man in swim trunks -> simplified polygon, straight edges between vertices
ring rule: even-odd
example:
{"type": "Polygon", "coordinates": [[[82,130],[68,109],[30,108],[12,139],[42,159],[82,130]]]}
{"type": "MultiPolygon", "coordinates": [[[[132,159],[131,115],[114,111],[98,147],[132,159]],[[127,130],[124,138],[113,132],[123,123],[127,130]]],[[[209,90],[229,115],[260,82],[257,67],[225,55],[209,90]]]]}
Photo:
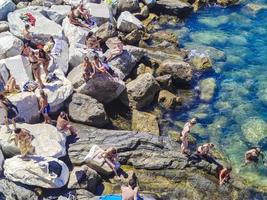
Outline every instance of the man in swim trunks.
{"type": "Polygon", "coordinates": [[[195,118],[191,119],[189,122],[188,121],[185,125],[181,133],[181,142],[182,140],[181,149],[183,154],[188,154],[188,137],[190,133],[191,130],[196,123],[196,119],[195,118]]]}
{"type": "Polygon", "coordinates": [[[264,164],[264,155],[260,148],[259,147],[255,147],[249,150],[245,153],[245,163],[244,167],[245,166],[248,164],[253,164],[257,165],[259,160],[260,155],[264,164]]]}
{"type": "Polygon", "coordinates": [[[49,103],[48,102],[48,98],[44,91],[42,90],[40,90],[40,97],[39,104],[40,108],[39,113],[41,113],[43,116],[45,121],[43,122],[50,124],[51,124],[51,118],[49,117],[50,107],[49,103]]]}

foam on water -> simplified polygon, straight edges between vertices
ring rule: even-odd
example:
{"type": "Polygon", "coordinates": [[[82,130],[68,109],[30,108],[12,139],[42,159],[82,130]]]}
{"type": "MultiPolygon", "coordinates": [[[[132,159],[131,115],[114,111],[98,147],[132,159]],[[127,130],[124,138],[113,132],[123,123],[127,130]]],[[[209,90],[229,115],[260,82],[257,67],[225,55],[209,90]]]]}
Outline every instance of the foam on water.
{"type": "MultiPolygon", "coordinates": [[[[182,110],[178,110],[165,117],[175,122],[180,121],[184,121],[193,116],[197,116],[200,120],[202,131],[198,138],[200,143],[206,141],[212,141],[222,149],[230,160],[234,168],[235,172],[246,178],[249,183],[267,190],[267,168],[260,163],[259,168],[249,167],[244,168],[240,167],[244,161],[244,152],[252,146],[259,145],[263,147],[267,157],[267,22],[267,0],[259,1],[247,1],[238,6],[228,8],[214,7],[204,9],[193,15],[186,21],[186,27],[191,31],[180,40],[181,44],[185,46],[189,45],[192,49],[192,43],[199,45],[205,45],[214,47],[225,52],[227,59],[224,61],[219,60],[214,63],[214,72],[205,75],[196,77],[202,79],[209,77],[215,78],[217,86],[216,92],[212,102],[208,103],[202,102],[198,99],[189,105],[185,105],[182,110]]],[[[174,124],[171,128],[175,130],[175,123],[174,124]]]]}

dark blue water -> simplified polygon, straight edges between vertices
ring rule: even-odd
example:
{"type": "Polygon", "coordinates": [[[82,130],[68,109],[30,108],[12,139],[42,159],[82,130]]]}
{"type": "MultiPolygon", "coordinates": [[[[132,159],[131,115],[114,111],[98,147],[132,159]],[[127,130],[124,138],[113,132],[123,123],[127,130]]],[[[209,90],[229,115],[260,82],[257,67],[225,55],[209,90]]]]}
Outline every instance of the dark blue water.
{"type": "MultiPolygon", "coordinates": [[[[241,5],[228,8],[216,7],[212,7],[206,8],[193,15],[186,21],[187,33],[182,37],[180,42],[183,46],[202,45],[214,47],[224,52],[227,59],[219,59],[213,62],[213,70],[204,75],[197,78],[204,79],[208,77],[212,77],[216,79],[216,90],[213,98],[211,102],[207,103],[200,101],[198,97],[192,102],[168,116],[175,124],[170,128],[174,130],[189,118],[196,116],[200,122],[197,126],[194,131],[198,139],[199,143],[209,141],[213,142],[218,147],[223,150],[233,167],[235,172],[244,177],[251,184],[262,188],[267,189],[267,169],[260,162],[258,168],[252,167],[240,167],[244,160],[244,152],[253,146],[261,146],[265,151],[267,158],[267,0],[261,1],[251,1],[243,2],[241,5]],[[252,9],[248,7],[248,3],[252,9]]],[[[180,28],[176,28],[175,31],[179,32],[180,28]]]]}

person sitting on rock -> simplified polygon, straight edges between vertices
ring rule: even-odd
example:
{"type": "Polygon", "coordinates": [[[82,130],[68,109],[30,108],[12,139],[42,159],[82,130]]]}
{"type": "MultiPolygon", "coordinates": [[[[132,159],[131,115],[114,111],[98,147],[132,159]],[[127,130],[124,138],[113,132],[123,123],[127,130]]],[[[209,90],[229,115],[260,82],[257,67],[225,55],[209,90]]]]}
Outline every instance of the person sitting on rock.
{"type": "Polygon", "coordinates": [[[110,61],[117,56],[121,55],[123,52],[123,43],[118,39],[116,40],[114,40],[113,43],[114,47],[110,50],[107,56],[107,61],[110,61]]]}
{"type": "Polygon", "coordinates": [[[94,56],[94,60],[93,60],[92,64],[95,68],[97,71],[98,72],[103,73],[107,73],[107,70],[100,60],[99,57],[100,56],[96,53],[94,56]]]}
{"type": "Polygon", "coordinates": [[[70,121],[68,116],[65,112],[61,112],[57,119],[57,124],[56,126],[59,131],[65,132],[70,131],[70,132],[72,135],[76,135],[76,131],[77,132],[73,126],[71,124],[70,126],[70,121]]]}
{"type": "Polygon", "coordinates": [[[76,7],[72,6],[71,9],[70,13],[68,14],[69,22],[74,25],[77,26],[83,27],[85,28],[89,28],[89,26],[79,21],[79,20],[76,16],[74,12],[76,9],[76,7]]]}
{"type": "Polygon", "coordinates": [[[79,4],[77,7],[76,9],[75,7],[74,13],[75,17],[80,19],[84,21],[89,25],[93,24],[92,23],[90,12],[86,9],[84,8],[83,4],[79,4]]]}
{"type": "Polygon", "coordinates": [[[50,53],[53,48],[55,44],[55,41],[53,37],[51,36],[50,35],[48,42],[44,45],[43,49],[46,53],[50,53]]]}
{"type": "Polygon", "coordinates": [[[182,142],[181,147],[182,153],[187,154],[188,154],[188,137],[192,128],[196,123],[196,119],[195,118],[191,119],[189,122],[188,121],[185,125],[181,133],[181,140],[182,142]]]}
{"type": "Polygon", "coordinates": [[[100,46],[100,40],[98,40],[96,36],[95,36],[93,32],[89,32],[86,37],[86,47],[90,49],[94,49],[93,50],[102,52],[102,50],[100,46]]]}
{"type": "Polygon", "coordinates": [[[17,86],[16,81],[14,77],[12,76],[10,76],[5,86],[5,91],[8,93],[13,93],[15,91],[20,91],[20,89],[18,85],[17,86]]]}
{"type": "Polygon", "coordinates": [[[42,114],[44,118],[44,122],[50,124],[51,124],[51,118],[49,116],[50,108],[50,104],[48,102],[48,97],[43,90],[40,90],[40,97],[39,104],[40,108],[39,113],[41,113],[42,114]]]}
{"type": "Polygon", "coordinates": [[[87,56],[85,56],[83,61],[82,66],[84,69],[83,77],[86,82],[94,76],[96,72],[96,70],[95,65],[94,67],[87,56]]]}
{"type": "Polygon", "coordinates": [[[260,155],[264,164],[264,155],[260,148],[259,147],[255,147],[249,150],[245,153],[245,163],[244,167],[245,166],[248,164],[253,164],[257,166],[259,159],[260,155]]]}
{"type": "Polygon", "coordinates": [[[9,121],[13,121],[12,122],[14,129],[16,129],[16,124],[15,119],[19,113],[18,108],[8,99],[2,94],[0,94],[0,109],[1,107],[4,111],[5,112],[0,114],[3,115],[5,120],[5,124],[7,129],[7,133],[13,132],[12,131],[9,127],[9,121]]]}
{"type": "Polygon", "coordinates": [[[119,162],[118,163],[118,158],[117,151],[114,147],[106,149],[102,154],[101,152],[101,156],[105,159],[106,162],[114,172],[117,177],[119,177],[118,173],[117,172],[118,169],[120,169],[120,165],[121,166],[119,162]]]}
{"type": "Polygon", "coordinates": [[[33,37],[29,30],[30,30],[30,26],[31,25],[27,24],[26,23],[25,28],[23,31],[23,41],[25,45],[27,43],[31,48],[36,49],[36,44],[35,44],[32,42],[33,38],[33,37]]]}
{"type": "Polygon", "coordinates": [[[21,55],[27,57],[28,57],[31,51],[31,49],[28,43],[24,43],[23,48],[22,46],[22,51],[21,55]]]}
{"type": "Polygon", "coordinates": [[[211,150],[214,148],[214,144],[210,143],[205,143],[207,144],[204,144],[198,147],[197,149],[197,153],[201,156],[203,157],[208,156],[212,156],[211,150]]]}
{"type": "Polygon", "coordinates": [[[27,157],[30,153],[33,153],[33,149],[34,149],[32,145],[32,141],[33,137],[30,133],[31,132],[23,128],[17,128],[14,130],[15,136],[15,137],[10,140],[14,139],[16,146],[18,146],[20,150],[21,156],[23,158],[27,157]]]}
{"type": "Polygon", "coordinates": [[[226,168],[224,167],[220,168],[219,173],[219,185],[221,186],[225,183],[229,181],[231,179],[230,174],[232,170],[232,167],[230,166],[226,167],[226,168]]]}
{"type": "Polygon", "coordinates": [[[46,75],[47,76],[49,72],[48,70],[49,64],[49,63],[51,59],[47,53],[42,49],[39,49],[38,55],[38,59],[39,61],[43,66],[44,71],[46,75]]]}
{"type": "Polygon", "coordinates": [[[41,70],[40,63],[38,58],[33,51],[30,51],[29,56],[29,61],[31,65],[32,70],[35,80],[37,80],[40,88],[44,88],[45,87],[42,81],[41,76],[41,70]]]}
{"type": "Polygon", "coordinates": [[[139,188],[137,185],[136,179],[133,179],[133,178],[129,180],[128,185],[129,186],[126,186],[122,185],[121,188],[122,196],[122,200],[137,200],[138,196],[138,192],[139,188]]]}

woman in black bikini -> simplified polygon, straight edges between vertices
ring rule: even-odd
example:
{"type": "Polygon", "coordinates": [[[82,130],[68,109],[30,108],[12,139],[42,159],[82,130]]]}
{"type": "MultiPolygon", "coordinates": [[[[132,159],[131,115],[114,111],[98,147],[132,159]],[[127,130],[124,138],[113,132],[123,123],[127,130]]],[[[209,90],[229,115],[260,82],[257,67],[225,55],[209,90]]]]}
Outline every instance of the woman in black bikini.
{"type": "Polygon", "coordinates": [[[29,54],[29,61],[31,65],[33,74],[36,81],[37,80],[38,82],[40,87],[43,88],[45,87],[41,79],[41,71],[40,64],[37,57],[36,56],[32,50],[29,54]]]}

